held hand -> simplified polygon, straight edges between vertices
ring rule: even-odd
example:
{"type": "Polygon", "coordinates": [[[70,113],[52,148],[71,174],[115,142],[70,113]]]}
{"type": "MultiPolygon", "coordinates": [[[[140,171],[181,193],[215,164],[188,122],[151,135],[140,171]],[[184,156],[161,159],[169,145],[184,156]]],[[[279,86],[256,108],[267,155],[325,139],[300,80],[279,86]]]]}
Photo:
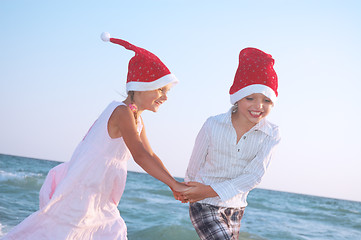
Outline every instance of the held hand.
{"type": "Polygon", "coordinates": [[[182,203],[186,203],[189,202],[185,200],[183,196],[182,196],[180,192],[173,191],[173,195],[175,199],[181,201],[182,203]]]}
{"type": "Polygon", "coordinates": [[[191,188],[184,183],[177,182],[175,186],[174,185],[173,190],[171,187],[171,189],[173,192],[174,198],[177,200],[181,201],[182,203],[186,203],[189,201],[186,201],[182,195],[182,191],[183,192],[191,188]]]}
{"type": "Polygon", "coordinates": [[[192,187],[188,186],[189,185],[185,183],[181,183],[177,181],[175,185],[174,184],[172,190],[180,193],[184,192],[190,189],[192,187]]]}
{"type": "Polygon", "coordinates": [[[202,200],[206,198],[213,197],[217,197],[218,195],[213,189],[211,186],[207,185],[197,182],[189,182],[185,184],[191,188],[181,193],[184,199],[185,200],[191,202],[191,203],[196,202],[202,200]]]}

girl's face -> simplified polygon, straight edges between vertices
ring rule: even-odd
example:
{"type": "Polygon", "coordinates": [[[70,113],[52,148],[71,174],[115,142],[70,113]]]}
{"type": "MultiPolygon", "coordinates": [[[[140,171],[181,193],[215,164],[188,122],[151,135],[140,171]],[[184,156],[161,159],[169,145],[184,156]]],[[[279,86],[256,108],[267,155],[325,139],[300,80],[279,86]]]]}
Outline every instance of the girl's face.
{"type": "Polygon", "coordinates": [[[238,106],[238,108],[237,112],[239,117],[248,123],[254,125],[261,121],[264,118],[269,114],[273,106],[273,102],[267,97],[264,95],[260,93],[255,93],[245,97],[237,102],[238,106]]]}
{"type": "Polygon", "coordinates": [[[171,84],[169,84],[159,89],[148,91],[136,91],[134,97],[137,106],[139,111],[147,110],[155,112],[157,112],[161,104],[163,104],[168,98],[167,99],[167,94],[171,86],[171,84]]]}

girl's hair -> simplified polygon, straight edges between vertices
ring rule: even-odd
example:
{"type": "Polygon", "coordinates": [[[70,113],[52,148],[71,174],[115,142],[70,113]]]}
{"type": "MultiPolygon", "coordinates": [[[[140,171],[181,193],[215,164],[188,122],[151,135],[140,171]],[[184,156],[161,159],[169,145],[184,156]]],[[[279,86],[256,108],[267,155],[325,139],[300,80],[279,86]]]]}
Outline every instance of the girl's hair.
{"type": "MultiPolygon", "coordinates": [[[[132,109],[133,114],[135,119],[135,123],[137,126],[138,120],[138,112],[139,111],[135,110],[132,109]]],[[[128,94],[129,97],[130,95],[131,103],[132,104],[134,104],[134,91],[129,91],[128,94]]]]}

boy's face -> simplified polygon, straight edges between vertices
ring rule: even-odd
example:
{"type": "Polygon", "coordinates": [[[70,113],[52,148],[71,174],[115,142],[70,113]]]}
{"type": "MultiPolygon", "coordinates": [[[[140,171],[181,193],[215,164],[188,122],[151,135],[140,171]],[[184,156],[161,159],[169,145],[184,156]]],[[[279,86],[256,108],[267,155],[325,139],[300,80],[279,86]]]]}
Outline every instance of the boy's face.
{"type": "Polygon", "coordinates": [[[273,102],[268,98],[264,95],[260,93],[255,93],[245,97],[238,101],[238,110],[239,116],[253,124],[257,124],[259,122],[269,114],[273,106],[273,102]]]}

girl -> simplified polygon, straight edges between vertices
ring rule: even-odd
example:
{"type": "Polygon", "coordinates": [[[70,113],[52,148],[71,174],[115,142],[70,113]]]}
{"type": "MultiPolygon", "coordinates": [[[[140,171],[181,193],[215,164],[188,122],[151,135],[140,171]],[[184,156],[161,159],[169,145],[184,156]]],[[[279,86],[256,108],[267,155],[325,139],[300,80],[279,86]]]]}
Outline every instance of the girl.
{"type": "Polygon", "coordinates": [[[160,60],[153,54],[144,49],[135,46],[123,40],[111,38],[108,33],[102,33],[102,39],[122,46],[135,52],[135,56],[129,61],[126,89],[129,96],[122,102],[113,102],[109,105],[95,122],[87,134],[77,147],[70,161],[61,164],[50,170],[46,179],[40,191],[40,209],[27,218],[6,235],[3,239],[30,239],[34,240],[51,239],[110,239],[127,239],[127,231],[126,226],[118,211],[117,206],[124,190],[127,173],[127,161],[132,155],[136,163],[151,175],[168,185],[173,191],[181,191],[189,188],[174,179],[151,148],[147,139],[144,124],[140,115],[145,110],[156,112],[160,106],[167,100],[167,93],[170,87],[177,82],[176,78],[160,60]]]}
{"type": "Polygon", "coordinates": [[[238,67],[233,84],[230,89],[230,99],[233,106],[227,113],[208,118],[198,134],[187,170],[185,179],[192,188],[182,193],[183,201],[190,201],[190,218],[198,234],[201,239],[239,239],[240,222],[247,204],[246,199],[249,192],[259,184],[269,164],[274,149],[280,140],[278,127],[265,119],[270,112],[278,95],[277,90],[278,85],[277,76],[273,68],[274,60],[270,55],[254,48],[245,48],[240,53],[238,67]]]}

